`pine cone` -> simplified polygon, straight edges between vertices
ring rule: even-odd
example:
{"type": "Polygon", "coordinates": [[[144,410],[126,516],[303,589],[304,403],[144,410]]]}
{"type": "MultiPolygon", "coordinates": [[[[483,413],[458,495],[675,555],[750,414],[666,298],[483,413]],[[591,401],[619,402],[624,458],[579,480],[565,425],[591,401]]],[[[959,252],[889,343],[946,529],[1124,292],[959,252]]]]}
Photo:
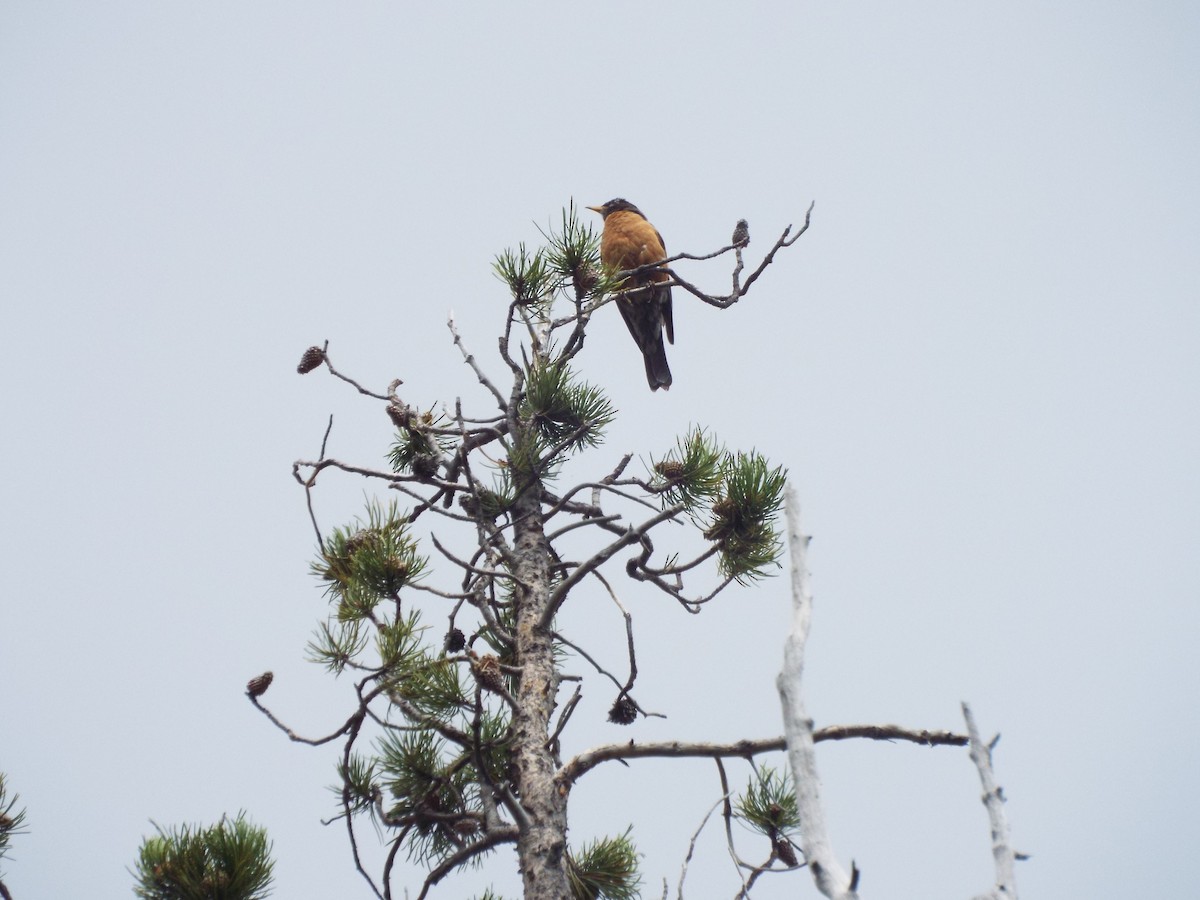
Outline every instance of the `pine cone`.
{"type": "Polygon", "coordinates": [[[798,865],[798,860],[794,848],[788,840],[780,835],[775,835],[772,840],[774,851],[781,861],[790,867],[794,867],[798,865]]]}
{"type": "Polygon", "coordinates": [[[454,628],[445,636],[444,646],[446,651],[452,653],[456,653],[460,651],[465,647],[466,641],[464,633],[459,628],[454,628]]]}
{"type": "Polygon", "coordinates": [[[405,429],[409,427],[409,413],[407,408],[393,404],[389,404],[387,408],[387,414],[398,429],[405,429]]]}
{"type": "Polygon", "coordinates": [[[654,470],[666,480],[672,482],[677,481],[682,478],[685,472],[684,466],[681,462],[674,460],[665,460],[654,465],[654,470]]]}
{"type": "Polygon", "coordinates": [[[297,368],[298,374],[307,374],[320,366],[325,360],[325,354],[323,348],[316,346],[311,346],[305,351],[297,368]]]}
{"type": "Polygon", "coordinates": [[[637,708],[635,703],[626,695],[621,695],[614,703],[608,714],[609,721],[616,724],[625,725],[629,725],[635,721],[637,714],[637,708]]]}
{"type": "Polygon", "coordinates": [[[590,293],[595,286],[598,280],[598,275],[595,269],[590,266],[581,266],[573,271],[572,275],[573,285],[575,291],[576,299],[581,300],[590,293]]]}
{"type": "Polygon", "coordinates": [[[737,510],[737,505],[734,501],[727,497],[723,497],[713,503],[712,508],[713,515],[722,518],[728,518],[734,514],[737,510]]]}
{"type": "Polygon", "coordinates": [[[389,579],[398,582],[402,581],[408,577],[410,569],[409,563],[399,557],[393,555],[384,560],[383,567],[385,572],[389,579]]]}
{"type": "Polygon", "coordinates": [[[365,529],[356,532],[347,539],[345,545],[345,550],[347,555],[352,556],[368,544],[374,542],[378,537],[377,533],[371,529],[365,529]]]}
{"type": "Polygon", "coordinates": [[[495,655],[485,655],[473,661],[472,666],[473,673],[480,686],[495,693],[502,693],[505,689],[499,661],[495,655]]]}
{"type": "Polygon", "coordinates": [[[273,672],[268,671],[248,682],[246,693],[252,698],[257,698],[263,695],[272,683],[273,679],[273,672]]]}

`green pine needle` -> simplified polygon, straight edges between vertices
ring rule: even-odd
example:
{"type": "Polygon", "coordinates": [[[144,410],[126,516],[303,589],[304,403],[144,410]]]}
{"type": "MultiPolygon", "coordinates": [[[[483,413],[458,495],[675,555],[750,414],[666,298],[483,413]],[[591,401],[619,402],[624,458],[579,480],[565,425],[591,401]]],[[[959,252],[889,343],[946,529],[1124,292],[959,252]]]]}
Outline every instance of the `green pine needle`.
{"type": "Polygon", "coordinates": [[[615,418],[616,410],[598,387],[576,380],[568,365],[560,362],[539,362],[526,369],[526,392],[519,411],[520,418],[536,429],[543,447],[548,449],[565,444],[562,452],[571,452],[588,447],[598,446],[603,440],[603,429],[615,418]]]}
{"type": "Polygon", "coordinates": [[[146,900],[261,900],[269,895],[274,863],[270,857],[271,847],[264,829],[250,824],[240,812],[235,820],[224,816],[218,824],[207,828],[186,825],[167,831],[156,825],[158,834],[143,841],[137,862],[135,895],[146,900]]]}
{"type": "Polygon", "coordinates": [[[577,207],[572,199],[568,208],[563,210],[561,227],[548,233],[539,229],[548,242],[546,253],[547,266],[557,277],[559,286],[572,285],[575,299],[583,300],[590,296],[600,296],[599,291],[606,283],[599,251],[600,239],[590,224],[585,224],[579,219],[577,207]]]}
{"type": "Polygon", "coordinates": [[[766,459],[756,452],[727,454],[723,467],[723,487],[720,496],[711,504],[712,523],[705,533],[705,537],[719,544],[722,572],[743,584],[774,574],[769,569],[783,553],[783,543],[775,522],[782,507],[787,472],[782,466],[771,468],[766,459]]]}
{"type": "Polygon", "coordinates": [[[365,650],[369,639],[368,634],[363,630],[361,618],[350,621],[337,622],[335,626],[327,622],[320,625],[317,634],[307,644],[308,660],[322,665],[333,674],[338,675],[365,650]]]}
{"type": "Polygon", "coordinates": [[[552,304],[555,287],[555,275],[547,263],[545,252],[540,249],[530,254],[522,242],[517,250],[507,249],[497,256],[493,264],[493,269],[497,277],[507,284],[514,300],[518,306],[530,309],[537,317],[546,317],[552,304]]]}
{"type": "Polygon", "coordinates": [[[419,415],[413,414],[408,415],[408,425],[397,429],[396,438],[387,456],[393,471],[397,473],[411,473],[424,461],[426,465],[435,464],[445,454],[455,447],[455,440],[449,436],[436,434],[432,431],[445,425],[445,418],[430,411],[419,415]]]}
{"type": "Polygon", "coordinates": [[[735,811],[752,829],[774,839],[777,835],[790,835],[797,833],[800,824],[794,788],[790,773],[785,770],[781,773],[768,766],[764,766],[750,779],[745,792],[735,801],[735,811]]]}
{"type": "Polygon", "coordinates": [[[416,541],[410,536],[406,518],[399,513],[397,505],[394,501],[385,510],[377,501],[369,501],[366,520],[359,519],[355,525],[335,529],[311,567],[313,574],[327,583],[327,593],[339,602],[338,615],[344,620],[367,617],[381,600],[395,597],[404,586],[419,579],[427,566],[427,559],[418,553],[416,541]]]}
{"type": "Polygon", "coordinates": [[[26,809],[17,809],[19,795],[14,792],[10,794],[6,782],[6,776],[0,772],[0,861],[6,856],[9,850],[10,838],[14,835],[27,833],[24,827],[26,820],[26,809]]]}
{"type": "Polygon", "coordinates": [[[724,481],[723,465],[728,455],[723,446],[698,426],[684,437],[677,440],[677,447],[654,465],[657,478],[655,486],[662,490],[664,505],[684,504],[690,512],[696,512],[701,505],[708,504],[719,492],[724,481]]]}
{"type": "Polygon", "coordinates": [[[637,863],[638,852],[629,837],[631,828],[619,837],[598,839],[584,846],[577,855],[568,853],[568,874],[573,900],[633,900],[638,897],[641,878],[637,863]]]}

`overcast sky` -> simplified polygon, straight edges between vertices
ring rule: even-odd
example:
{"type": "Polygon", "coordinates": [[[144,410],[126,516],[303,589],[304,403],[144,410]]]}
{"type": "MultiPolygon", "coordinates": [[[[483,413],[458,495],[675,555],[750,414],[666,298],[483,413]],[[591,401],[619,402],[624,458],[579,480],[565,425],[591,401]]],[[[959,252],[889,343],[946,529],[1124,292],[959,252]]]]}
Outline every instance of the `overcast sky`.
{"type": "MultiPolygon", "coordinates": [[[[331,454],[378,467],[391,437],[381,408],[320,372],[300,379],[294,368],[304,347],[328,339],[336,365],[378,391],[399,376],[408,402],[488,404],[444,328],[453,309],[470,349],[499,378],[495,344],[507,297],[489,269],[495,253],[538,236],[565,205],[628,197],[649,215],[673,251],[708,252],[724,244],[739,216],[751,222],[751,261],[815,200],[812,227],[735,308],[723,312],[676,296],[673,390],[650,394],[636,351],[611,307],[597,318],[578,366],[622,411],[588,470],[602,476],[626,452],[660,454],[693,422],[788,467],[803,504],[817,601],[805,689],[817,725],[877,722],[956,730],[967,699],[986,733],[1003,733],[996,752],[1025,897],[1182,896],[1193,888],[1200,733],[1200,402],[1200,6],[1187,2],[682,4],[86,3],[11,0],[0,7],[0,301],[3,318],[3,591],[0,595],[0,766],[30,812],[4,879],[17,899],[130,896],[137,845],[156,823],[210,822],[243,808],[275,839],[278,897],[367,897],[340,828],[320,825],[333,811],[334,749],[292,745],[244,700],[245,680],[273,668],[270,705],[299,731],[322,735],[346,718],[349,689],[303,659],[325,601],[306,570],[315,545],[291,461],[315,455],[332,412],[331,454]]],[[[670,716],[623,730],[603,722],[610,692],[589,680],[564,752],[615,739],[767,737],[781,731],[774,684],[789,607],[786,577],[724,596],[697,618],[628,583],[619,588],[638,629],[641,703],[670,716]]],[[[965,751],[845,743],[818,749],[835,851],[861,868],[863,897],[961,900],[992,884],[988,823],[965,751]]],[[[676,882],[689,837],[720,792],[712,763],[641,762],[595,770],[571,798],[573,842],[635,826],[650,898],[676,882]]],[[[622,625],[603,596],[580,593],[563,618],[619,669],[622,625]]],[[[691,899],[734,895],[738,881],[711,823],[689,880],[691,899]]],[[[326,478],[316,502],[327,528],[361,511],[366,482],[326,478]]],[[[517,896],[513,858],[499,853],[482,876],[446,884],[439,897],[465,896],[489,882],[517,896]]],[[[764,880],[758,898],[816,896],[807,873],[764,880]]],[[[684,276],[721,292],[729,271],[722,262],[679,266],[684,276]]]]}

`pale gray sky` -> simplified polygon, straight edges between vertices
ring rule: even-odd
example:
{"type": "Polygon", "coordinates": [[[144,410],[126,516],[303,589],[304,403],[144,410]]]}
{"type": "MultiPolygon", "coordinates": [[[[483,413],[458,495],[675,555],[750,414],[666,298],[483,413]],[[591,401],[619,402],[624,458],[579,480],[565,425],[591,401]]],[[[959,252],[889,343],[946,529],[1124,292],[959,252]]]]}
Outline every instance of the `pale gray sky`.
{"type": "MultiPolygon", "coordinates": [[[[335,751],[291,746],[241,696],[247,678],[273,668],[272,706],[300,731],[324,734],[345,716],[346,690],[302,658],[324,601],[306,571],[314,542],[290,462],[314,455],[332,411],[331,453],[379,465],[390,435],[382,412],[326,376],[294,374],[301,350],[328,337],[336,364],[377,389],[400,376],[411,402],[485,401],[443,327],[452,308],[473,351],[499,375],[493,348],[507,298],[489,270],[494,253],[537,236],[571,198],[588,205],[623,195],[647,212],[673,250],[712,251],[747,217],[753,258],[815,199],[813,227],[736,308],[722,312],[677,298],[672,392],[650,395],[634,348],[614,312],[597,320],[579,365],[623,411],[593,466],[601,474],[625,452],[660,453],[692,422],[788,466],[804,503],[817,603],[806,690],[817,724],[872,722],[959,729],[958,701],[969,699],[985,732],[1003,732],[997,755],[1026,897],[1126,897],[1185,892],[1195,843],[1200,521],[1200,269],[1200,11],[1194,3],[903,3],[689,4],[17,3],[0,7],[0,288],[4,341],[3,591],[0,612],[0,764],[29,809],[31,834],[18,838],[6,881],[18,899],[130,896],[129,866],[150,822],[210,821],[244,807],[275,839],[279,897],[366,896],[340,828],[326,828],[335,751]]],[[[987,821],[965,752],[862,743],[819,749],[835,849],[863,869],[863,896],[959,900],[991,884],[987,821]]],[[[626,738],[763,736],[780,732],[774,682],[788,610],[787,579],[775,579],[688,617],[658,595],[622,586],[639,628],[642,703],[670,715],[625,732],[603,722],[608,690],[589,691],[565,750],[626,738]]],[[[719,791],[711,764],[640,763],[597,770],[572,798],[573,841],[634,825],[651,897],[676,880],[689,836],[719,791]]],[[[565,616],[620,664],[620,625],[602,598],[581,596],[565,616]]],[[[732,896],[736,885],[716,828],[709,827],[689,897],[732,896]]],[[[360,510],[365,484],[329,478],[317,501],[327,526],[360,510]]],[[[816,895],[805,875],[763,882],[760,898],[816,895]]],[[[680,272],[721,291],[727,270],[690,264],[680,272]]],[[[515,864],[495,856],[494,883],[515,897],[515,864]]],[[[481,881],[449,883],[439,896],[460,897],[481,881]]]]}

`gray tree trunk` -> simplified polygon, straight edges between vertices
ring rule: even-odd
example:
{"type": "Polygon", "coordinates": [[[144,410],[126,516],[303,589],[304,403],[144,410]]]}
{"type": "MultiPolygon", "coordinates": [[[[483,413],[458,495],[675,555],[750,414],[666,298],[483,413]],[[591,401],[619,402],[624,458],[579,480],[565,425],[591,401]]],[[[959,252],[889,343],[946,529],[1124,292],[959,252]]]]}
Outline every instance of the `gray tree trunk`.
{"type": "Polygon", "coordinates": [[[553,782],[558,763],[548,745],[551,715],[555,707],[558,679],[553,660],[553,643],[549,625],[540,625],[551,595],[550,549],[543,530],[540,483],[536,480],[522,492],[512,509],[514,532],[517,665],[522,669],[516,695],[514,759],[520,803],[529,819],[518,840],[519,863],[524,885],[524,900],[563,900],[570,896],[566,863],[567,796],[553,782]]]}

